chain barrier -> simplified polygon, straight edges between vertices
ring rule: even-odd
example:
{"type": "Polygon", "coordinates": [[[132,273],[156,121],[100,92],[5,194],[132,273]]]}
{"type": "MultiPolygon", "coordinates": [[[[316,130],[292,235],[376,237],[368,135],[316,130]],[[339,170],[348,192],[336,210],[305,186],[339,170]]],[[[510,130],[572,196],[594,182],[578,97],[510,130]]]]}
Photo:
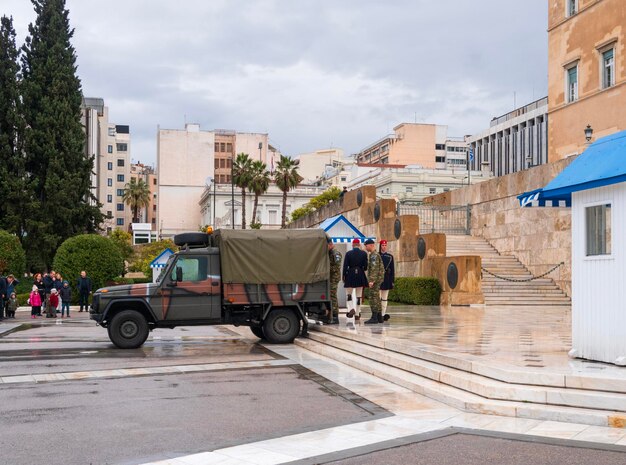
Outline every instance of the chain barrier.
{"type": "Polygon", "coordinates": [[[564,265],[564,262],[561,262],[546,272],[538,276],[531,276],[530,278],[518,279],[511,278],[498,275],[492,272],[481,266],[481,270],[496,278],[511,282],[527,282],[545,277],[547,275],[561,266],[564,265]]]}

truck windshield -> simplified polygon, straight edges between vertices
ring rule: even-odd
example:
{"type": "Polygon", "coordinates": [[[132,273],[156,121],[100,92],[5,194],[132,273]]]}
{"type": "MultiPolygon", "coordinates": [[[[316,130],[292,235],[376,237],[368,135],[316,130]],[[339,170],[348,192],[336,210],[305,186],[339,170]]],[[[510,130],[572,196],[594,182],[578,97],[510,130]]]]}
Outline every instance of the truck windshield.
{"type": "Polygon", "coordinates": [[[163,278],[166,274],[167,271],[170,267],[173,261],[175,260],[176,256],[175,254],[172,254],[168,259],[167,263],[166,263],[165,267],[162,268],[160,273],[155,282],[160,283],[163,278]]]}

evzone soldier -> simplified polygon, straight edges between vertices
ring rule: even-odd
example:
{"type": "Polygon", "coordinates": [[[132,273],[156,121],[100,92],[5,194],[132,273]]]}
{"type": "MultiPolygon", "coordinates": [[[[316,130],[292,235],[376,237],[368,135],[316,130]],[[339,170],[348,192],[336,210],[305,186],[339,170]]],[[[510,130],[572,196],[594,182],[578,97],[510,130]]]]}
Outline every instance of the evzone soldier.
{"type": "Polygon", "coordinates": [[[341,278],[341,266],[342,256],[340,252],[335,248],[331,238],[327,238],[329,262],[330,264],[330,292],[331,308],[329,309],[328,320],[328,324],[339,324],[338,315],[338,304],[337,293],[338,283],[341,278]]]}
{"type": "Polygon", "coordinates": [[[387,240],[380,240],[380,255],[382,259],[384,270],[384,279],[380,287],[380,293],[382,313],[382,321],[389,321],[390,315],[386,314],[389,290],[393,289],[395,278],[395,267],[393,255],[387,252],[387,240]]]}
{"type": "Polygon", "coordinates": [[[368,266],[368,258],[367,253],[360,248],[360,240],[355,238],[352,242],[352,250],[348,251],[345,255],[342,274],[346,296],[347,317],[350,318],[354,317],[356,321],[360,320],[361,309],[361,302],[363,291],[363,287],[368,286],[367,278],[365,273],[368,266]]]}
{"type": "Polygon", "coordinates": [[[382,259],[380,255],[376,250],[375,245],[375,241],[372,239],[367,239],[365,242],[366,249],[369,254],[368,259],[368,272],[367,272],[369,291],[369,295],[368,299],[372,313],[371,318],[364,323],[367,324],[373,324],[382,323],[383,321],[381,313],[382,311],[380,295],[380,285],[382,284],[384,277],[384,269],[382,259]]]}

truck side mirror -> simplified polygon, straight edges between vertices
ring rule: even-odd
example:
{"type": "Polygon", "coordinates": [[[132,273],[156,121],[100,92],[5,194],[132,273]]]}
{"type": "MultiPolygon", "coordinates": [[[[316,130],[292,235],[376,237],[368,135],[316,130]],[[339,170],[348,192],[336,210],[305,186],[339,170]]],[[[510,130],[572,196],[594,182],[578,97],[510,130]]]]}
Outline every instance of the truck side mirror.
{"type": "Polygon", "coordinates": [[[183,280],[183,272],[182,267],[176,267],[176,281],[179,282],[183,280]]]}

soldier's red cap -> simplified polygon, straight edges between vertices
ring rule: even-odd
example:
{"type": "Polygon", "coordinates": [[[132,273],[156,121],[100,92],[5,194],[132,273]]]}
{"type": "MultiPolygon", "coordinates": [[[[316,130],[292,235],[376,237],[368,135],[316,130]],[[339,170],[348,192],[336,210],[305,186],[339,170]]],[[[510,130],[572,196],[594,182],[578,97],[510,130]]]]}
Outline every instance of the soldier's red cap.
{"type": "Polygon", "coordinates": [[[387,245],[387,240],[381,240],[380,243],[380,245],[387,245]]]}
{"type": "Polygon", "coordinates": [[[360,240],[358,238],[354,238],[352,241],[352,244],[360,244],[360,240]]]}

